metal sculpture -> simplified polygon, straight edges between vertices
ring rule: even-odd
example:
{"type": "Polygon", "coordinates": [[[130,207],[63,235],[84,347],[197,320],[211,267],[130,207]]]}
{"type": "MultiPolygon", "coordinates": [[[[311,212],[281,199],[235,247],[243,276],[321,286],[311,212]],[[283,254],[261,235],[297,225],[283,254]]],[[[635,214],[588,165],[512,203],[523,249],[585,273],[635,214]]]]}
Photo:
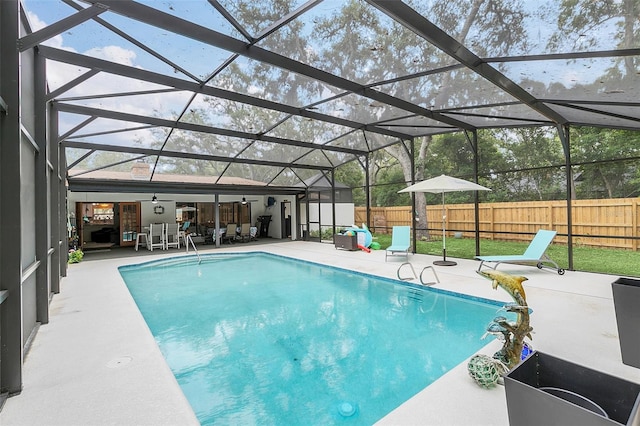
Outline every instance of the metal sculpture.
{"type": "Polygon", "coordinates": [[[494,370],[504,374],[520,362],[524,348],[529,352],[531,348],[524,340],[526,336],[531,340],[530,311],[526,301],[526,295],[522,283],[528,278],[520,276],[514,276],[506,273],[493,270],[475,271],[486,279],[491,280],[493,289],[502,288],[513,298],[514,302],[506,304],[503,309],[508,312],[513,312],[517,314],[516,322],[509,322],[505,316],[498,316],[487,326],[487,334],[495,335],[504,342],[502,348],[495,353],[492,358],[485,355],[475,355],[468,364],[468,371],[472,378],[480,385],[484,387],[494,386],[501,376],[492,372],[494,370]]]}

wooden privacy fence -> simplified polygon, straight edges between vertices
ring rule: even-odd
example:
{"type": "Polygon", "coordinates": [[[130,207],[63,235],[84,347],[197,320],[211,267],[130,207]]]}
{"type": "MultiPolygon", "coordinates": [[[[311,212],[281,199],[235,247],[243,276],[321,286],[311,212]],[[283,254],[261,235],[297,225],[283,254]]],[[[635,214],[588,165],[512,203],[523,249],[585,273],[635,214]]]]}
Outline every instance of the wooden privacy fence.
{"type": "MultiPolygon", "coordinates": [[[[637,251],[640,245],[638,238],[640,234],[640,198],[572,200],[573,241],[574,245],[627,249],[637,251]]],[[[481,238],[515,241],[531,241],[531,235],[541,229],[555,230],[560,234],[568,234],[567,207],[566,201],[540,201],[501,203],[479,203],[479,218],[481,238]]],[[[461,231],[463,237],[473,238],[475,226],[474,204],[446,204],[445,209],[447,237],[461,231]]],[[[373,233],[388,233],[394,225],[411,225],[411,206],[401,206],[399,207],[372,207],[370,228],[373,233]]],[[[429,205],[427,209],[428,228],[432,236],[442,236],[442,205],[429,205]]],[[[356,223],[366,223],[366,207],[355,207],[356,223]]],[[[558,243],[567,243],[567,236],[560,235],[554,240],[558,243]]],[[[424,229],[426,225],[422,224],[416,227],[424,229]]]]}

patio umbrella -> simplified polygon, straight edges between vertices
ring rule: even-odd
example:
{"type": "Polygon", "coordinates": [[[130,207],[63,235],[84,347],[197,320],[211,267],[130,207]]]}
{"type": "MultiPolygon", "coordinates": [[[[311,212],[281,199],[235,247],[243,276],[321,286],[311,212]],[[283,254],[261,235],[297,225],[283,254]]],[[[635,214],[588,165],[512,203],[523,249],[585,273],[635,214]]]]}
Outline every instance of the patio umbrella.
{"type": "Polygon", "coordinates": [[[419,192],[442,193],[442,223],[443,261],[433,261],[434,264],[442,266],[455,266],[456,262],[446,260],[446,249],[445,226],[446,215],[445,212],[445,192],[464,191],[490,191],[490,189],[472,182],[444,175],[422,181],[399,191],[399,193],[408,192],[419,192]]]}

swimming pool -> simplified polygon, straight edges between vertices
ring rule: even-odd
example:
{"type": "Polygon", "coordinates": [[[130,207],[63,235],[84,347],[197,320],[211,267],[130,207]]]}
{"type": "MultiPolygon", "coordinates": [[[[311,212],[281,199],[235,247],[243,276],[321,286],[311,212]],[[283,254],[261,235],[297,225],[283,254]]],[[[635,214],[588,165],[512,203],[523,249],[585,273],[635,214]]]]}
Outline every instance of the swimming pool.
{"type": "Polygon", "coordinates": [[[247,254],[222,254],[203,256],[201,265],[190,256],[121,267],[120,272],[178,382],[202,424],[372,424],[487,344],[481,337],[502,303],[465,296],[268,254],[255,252],[247,254]]]}

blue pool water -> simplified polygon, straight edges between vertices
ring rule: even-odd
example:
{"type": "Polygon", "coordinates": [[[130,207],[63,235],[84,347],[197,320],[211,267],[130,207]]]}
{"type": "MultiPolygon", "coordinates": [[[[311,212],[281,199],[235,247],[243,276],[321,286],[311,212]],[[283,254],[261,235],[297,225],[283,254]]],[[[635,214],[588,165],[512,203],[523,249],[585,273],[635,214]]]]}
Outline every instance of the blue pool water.
{"type": "Polygon", "coordinates": [[[286,425],[372,424],[487,344],[481,337],[502,303],[466,297],[452,293],[262,253],[205,255],[200,265],[192,258],[176,258],[120,268],[120,272],[178,382],[202,424],[269,424],[286,425]]]}

